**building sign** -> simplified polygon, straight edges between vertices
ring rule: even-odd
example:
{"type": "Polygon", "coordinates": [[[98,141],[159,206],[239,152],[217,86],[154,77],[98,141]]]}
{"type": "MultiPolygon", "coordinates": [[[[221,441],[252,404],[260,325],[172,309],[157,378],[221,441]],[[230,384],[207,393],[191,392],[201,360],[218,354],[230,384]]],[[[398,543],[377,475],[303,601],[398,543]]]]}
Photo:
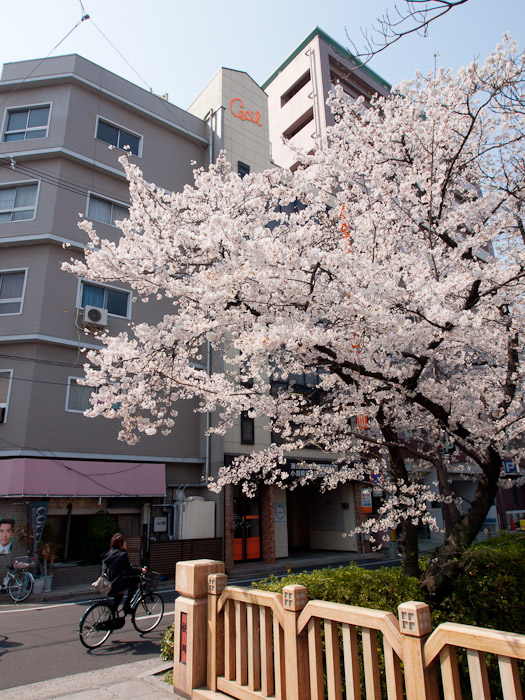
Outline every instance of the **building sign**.
{"type": "Polygon", "coordinates": [[[287,512],[285,503],[274,503],[274,522],[277,524],[286,524],[287,520],[287,512]]]}
{"type": "Polygon", "coordinates": [[[165,516],[157,516],[159,517],[154,517],[153,530],[156,532],[166,532],[167,530],[167,517],[165,516]]]}
{"type": "Polygon", "coordinates": [[[282,471],[288,471],[289,476],[295,478],[299,478],[308,476],[318,468],[320,472],[319,477],[324,476],[325,472],[333,471],[337,468],[332,463],[328,462],[320,463],[322,462],[305,462],[303,461],[299,462],[287,460],[285,468],[281,467],[282,471]]]}
{"type": "Polygon", "coordinates": [[[244,101],[240,98],[233,98],[230,103],[230,109],[233,116],[243,121],[247,121],[252,122],[259,126],[263,126],[260,121],[261,115],[259,111],[255,111],[244,109],[244,101]]]}
{"type": "Polygon", "coordinates": [[[180,662],[186,665],[187,653],[187,612],[181,612],[180,637],[180,662]]]}
{"type": "Polygon", "coordinates": [[[361,511],[364,513],[373,513],[372,500],[372,493],[371,489],[366,488],[361,490],[361,511]]]}

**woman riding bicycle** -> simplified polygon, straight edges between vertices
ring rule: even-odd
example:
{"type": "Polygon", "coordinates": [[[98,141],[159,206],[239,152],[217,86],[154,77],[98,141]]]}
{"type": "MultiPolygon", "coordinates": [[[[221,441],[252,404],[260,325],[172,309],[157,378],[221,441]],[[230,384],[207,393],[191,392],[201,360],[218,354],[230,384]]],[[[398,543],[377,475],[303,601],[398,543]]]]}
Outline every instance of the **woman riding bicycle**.
{"type": "Polygon", "coordinates": [[[122,601],[124,593],[127,588],[128,594],[126,602],[123,607],[123,614],[131,613],[130,602],[138,586],[139,577],[140,573],[146,573],[146,567],[135,567],[131,566],[127,552],[127,543],[123,533],[115,533],[111,539],[109,551],[102,555],[103,562],[106,568],[107,575],[112,584],[109,595],[114,598],[115,611],[122,601]]]}

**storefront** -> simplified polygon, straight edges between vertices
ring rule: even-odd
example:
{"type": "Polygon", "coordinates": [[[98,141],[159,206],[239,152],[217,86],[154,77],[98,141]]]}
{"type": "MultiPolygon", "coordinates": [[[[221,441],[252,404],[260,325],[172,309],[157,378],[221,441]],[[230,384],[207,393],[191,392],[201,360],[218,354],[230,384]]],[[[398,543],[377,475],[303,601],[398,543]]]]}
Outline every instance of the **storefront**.
{"type": "Polygon", "coordinates": [[[84,560],[98,553],[89,551],[89,534],[95,518],[103,519],[102,513],[110,527],[126,533],[133,558],[140,559],[144,529],[143,525],[152,501],[165,496],[165,464],[157,463],[24,458],[0,459],[0,521],[12,524],[10,558],[38,552],[38,546],[44,534],[55,557],[61,561],[84,560]]]}

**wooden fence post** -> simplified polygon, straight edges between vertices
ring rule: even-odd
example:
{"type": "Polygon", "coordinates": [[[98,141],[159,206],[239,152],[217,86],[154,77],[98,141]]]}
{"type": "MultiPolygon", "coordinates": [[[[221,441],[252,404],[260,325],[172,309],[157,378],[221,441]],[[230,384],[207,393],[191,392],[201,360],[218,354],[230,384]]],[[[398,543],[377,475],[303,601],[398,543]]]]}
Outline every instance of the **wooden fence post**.
{"type": "Polygon", "coordinates": [[[226,587],[228,579],[225,574],[218,573],[208,575],[208,626],[207,649],[208,666],[207,667],[207,687],[213,691],[217,691],[217,677],[224,674],[224,615],[218,616],[217,607],[219,597],[226,587]]]}
{"type": "Polygon", "coordinates": [[[173,690],[186,698],[191,698],[192,690],[205,685],[207,660],[205,652],[207,635],[207,609],[208,575],[214,573],[224,573],[224,563],[206,559],[188,561],[181,561],[176,564],[176,589],[180,596],[175,600],[173,690]]]}
{"type": "Polygon", "coordinates": [[[286,586],[282,589],[284,618],[284,643],[286,686],[286,700],[310,700],[310,691],[308,657],[308,642],[306,634],[297,635],[297,619],[302,609],[307,605],[307,590],[305,586],[295,584],[286,586]]]}
{"type": "Polygon", "coordinates": [[[439,700],[437,676],[434,665],[430,669],[425,668],[423,651],[425,642],[432,630],[429,606],[421,602],[409,601],[398,606],[400,631],[402,636],[403,646],[403,659],[406,696],[407,700],[439,700]]]}

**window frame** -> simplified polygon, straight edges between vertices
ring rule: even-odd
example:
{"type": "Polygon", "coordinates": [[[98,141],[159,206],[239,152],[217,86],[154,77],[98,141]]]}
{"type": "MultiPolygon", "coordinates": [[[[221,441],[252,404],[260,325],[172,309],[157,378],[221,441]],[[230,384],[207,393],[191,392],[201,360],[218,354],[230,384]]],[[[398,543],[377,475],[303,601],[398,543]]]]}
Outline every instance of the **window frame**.
{"type": "Polygon", "coordinates": [[[246,445],[255,445],[255,422],[254,418],[250,417],[248,411],[241,411],[240,418],[240,440],[241,444],[246,445]]]}
{"type": "Polygon", "coordinates": [[[95,219],[89,215],[90,207],[90,203],[92,199],[98,200],[106,203],[113,207],[114,205],[123,208],[127,209],[129,215],[130,203],[126,203],[119,200],[109,198],[109,197],[101,195],[93,191],[89,190],[86,205],[86,218],[101,224],[110,226],[113,228],[118,228],[117,224],[111,223],[107,223],[98,219],[95,219]]]}
{"type": "Polygon", "coordinates": [[[97,136],[100,122],[102,122],[121,131],[128,133],[138,139],[139,143],[138,147],[138,151],[136,154],[131,151],[121,148],[118,146],[112,146],[121,152],[128,152],[135,156],[135,157],[142,158],[143,144],[143,135],[98,114],[97,116],[95,127],[94,138],[102,143],[106,143],[108,145],[112,145],[97,136]]]}
{"type": "Polygon", "coordinates": [[[100,284],[84,278],[78,280],[77,299],[76,306],[79,312],[86,308],[82,305],[83,289],[85,283],[93,287],[97,287],[105,290],[108,289],[123,293],[127,295],[127,313],[125,317],[117,314],[111,313],[106,306],[98,307],[106,309],[108,311],[108,315],[115,318],[129,320],[131,319],[132,297],[132,291],[112,285],[106,284],[100,284]]]}
{"type": "MultiPolygon", "coordinates": [[[[18,219],[7,221],[0,221],[0,225],[15,223],[22,223],[35,220],[36,219],[40,190],[40,180],[26,180],[28,181],[4,182],[0,183],[0,190],[36,185],[37,187],[33,211],[33,215],[31,218],[23,219],[18,219]]],[[[12,213],[18,209],[14,208],[13,209],[4,211],[9,211],[12,213]]],[[[29,208],[19,208],[19,210],[24,210],[29,208]]],[[[3,213],[0,208],[0,214],[3,213]]]]}
{"type": "MultiPolygon", "coordinates": [[[[52,112],[53,108],[53,103],[52,101],[39,103],[35,103],[24,105],[10,106],[5,108],[1,139],[1,143],[18,143],[22,141],[32,141],[41,138],[48,138],[52,112]],[[49,111],[47,124],[45,128],[46,133],[45,136],[40,136],[33,139],[27,139],[25,135],[28,131],[32,131],[31,127],[27,127],[24,131],[24,139],[12,141],[7,141],[6,136],[13,132],[8,132],[7,128],[10,114],[19,111],[29,110],[37,108],[42,108],[44,107],[49,107],[49,111]]],[[[35,129],[40,129],[44,127],[35,127],[35,129]]]]}
{"type": "MultiPolygon", "coordinates": [[[[7,301],[5,298],[4,300],[0,299],[0,316],[6,316],[19,315],[23,313],[23,308],[24,304],[27,281],[28,273],[29,268],[25,267],[25,268],[0,269],[0,278],[5,274],[20,272],[24,272],[24,279],[22,293],[22,297],[13,297],[9,299],[11,303],[15,302],[19,300],[20,302],[20,309],[16,312],[12,312],[2,313],[2,305],[7,301]]],[[[1,288],[1,282],[0,284],[0,290],[1,288]]]]}
{"type": "Polygon", "coordinates": [[[0,425],[7,422],[13,380],[14,373],[14,369],[0,369],[0,374],[8,374],[8,385],[7,398],[6,403],[0,402],[0,425]]]}
{"type": "Polygon", "coordinates": [[[238,160],[237,165],[237,173],[242,180],[245,176],[250,174],[251,170],[250,165],[242,161],[238,160]]]}
{"type": "Polygon", "coordinates": [[[82,389],[89,389],[90,396],[95,392],[96,394],[96,387],[90,387],[89,385],[83,386],[78,384],[78,380],[85,380],[85,377],[68,376],[67,385],[65,405],[65,411],[71,413],[79,414],[83,415],[87,409],[91,409],[92,405],[88,399],[88,406],[84,409],[78,409],[70,408],[69,404],[71,392],[71,387],[73,382],[76,382],[78,387],[82,389]]]}

